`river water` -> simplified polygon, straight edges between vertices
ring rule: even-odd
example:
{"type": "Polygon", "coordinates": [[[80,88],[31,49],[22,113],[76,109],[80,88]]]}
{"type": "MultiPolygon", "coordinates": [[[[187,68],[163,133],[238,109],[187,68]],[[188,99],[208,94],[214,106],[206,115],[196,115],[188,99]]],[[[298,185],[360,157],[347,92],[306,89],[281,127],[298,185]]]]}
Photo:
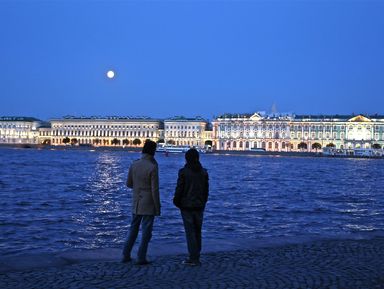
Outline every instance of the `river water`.
{"type": "MultiPolygon", "coordinates": [[[[206,154],[201,156],[202,165],[207,168],[210,175],[210,194],[203,227],[204,241],[241,239],[246,240],[273,240],[277,239],[338,237],[343,236],[357,237],[368,236],[384,232],[384,181],[383,177],[384,160],[370,159],[347,159],[300,157],[254,156],[238,156],[206,154]]],[[[140,157],[140,154],[121,150],[49,150],[0,148],[0,255],[5,256],[58,252],[77,249],[121,248],[129,229],[131,193],[125,186],[127,171],[131,162],[140,157]]],[[[183,154],[172,154],[167,157],[159,153],[157,157],[160,172],[162,216],[156,219],[153,240],[159,243],[184,242],[184,232],[178,210],[173,206],[172,201],[178,170],[184,163],[183,154]]]]}

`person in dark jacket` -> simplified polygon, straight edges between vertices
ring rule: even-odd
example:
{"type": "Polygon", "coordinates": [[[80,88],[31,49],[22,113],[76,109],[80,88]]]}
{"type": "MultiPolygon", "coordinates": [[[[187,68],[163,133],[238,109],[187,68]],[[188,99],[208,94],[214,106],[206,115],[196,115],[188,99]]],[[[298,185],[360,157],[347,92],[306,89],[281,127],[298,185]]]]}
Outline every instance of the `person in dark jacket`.
{"type": "Polygon", "coordinates": [[[208,199],[209,189],[209,177],[206,169],[203,168],[199,160],[199,152],[195,149],[189,149],[185,155],[186,163],[184,167],[179,170],[177,184],[173,201],[174,205],[180,209],[184,225],[186,236],[189,255],[189,259],[185,260],[183,263],[187,265],[200,265],[200,254],[202,246],[201,234],[204,210],[208,199]]]}

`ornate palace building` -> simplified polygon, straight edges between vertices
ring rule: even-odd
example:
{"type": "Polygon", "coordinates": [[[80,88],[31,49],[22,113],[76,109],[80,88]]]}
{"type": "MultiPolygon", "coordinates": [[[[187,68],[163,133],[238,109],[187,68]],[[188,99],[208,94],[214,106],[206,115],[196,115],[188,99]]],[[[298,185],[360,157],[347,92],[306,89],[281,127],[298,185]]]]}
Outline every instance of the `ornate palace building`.
{"type": "Polygon", "coordinates": [[[249,150],[253,148],[260,148],[269,151],[317,151],[325,146],[334,147],[338,149],[371,148],[382,148],[384,144],[384,116],[378,116],[366,117],[361,115],[355,116],[309,116],[278,115],[264,116],[257,113],[252,115],[248,114],[239,115],[227,114],[219,117],[213,121],[213,132],[215,136],[214,144],[214,148],[220,150],[249,150]]]}
{"type": "Polygon", "coordinates": [[[164,120],[164,137],[165,143],[170,144],[186,146],[204,147],[206,139],[205,140],[206,132],[207,122],[201,118],[195,118],[175,117],[175,118],[164,120]]]}
{"type": "Polygon", "coordinates": [[[41,121],[35,118],[31,117],[0,117],[0,143],[11,144],[37,144],[39,135],[38,128],[41,124],[41,121]]]}
{"type": "Polygon", "coordinates": [[[142,145],[146,139],[150,139],[156,141],[160,138],[161,122],[158,120],[147,118],[124,118],[120,117],[98,118],[84,118],[69,117],[61,119],[55,119],[51,120],[51,129],[52,145],[62,145],[67,143],[85,145],[101,145],[106,146],[113,145],[136,146],[142,145]]]}
{"type": "Polygon", "coordinates": [[[218,150],[249,150],[252,148],[262,148],[266,150],[280,151],[289,149],[290,142],[289,123],[291,117],[287,116],[271,117],[262,117],[259,113],[252,114],[226,114],[215,119],[212,124],[213,126],[213,133],[215,137],[214,144],[214,148],[218,150]]]}

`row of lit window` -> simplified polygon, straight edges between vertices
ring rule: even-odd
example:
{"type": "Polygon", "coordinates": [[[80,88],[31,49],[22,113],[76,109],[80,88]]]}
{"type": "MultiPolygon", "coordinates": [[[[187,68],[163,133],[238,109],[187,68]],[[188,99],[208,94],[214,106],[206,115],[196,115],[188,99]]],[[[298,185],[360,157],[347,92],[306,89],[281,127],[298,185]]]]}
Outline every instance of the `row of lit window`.
{"type": "Polygon", "coordinates": [[[199,142],[195,141],[175,141],[175,144],[178,145],[182,145],[195,146],[199,146],[199,142]]]}
{"type": "Polygon", "coordinates": [[[253,133],[255,134],[249,133],[245,133],[243,134],[242,132],[238,133],[228,133],[220,132],[219,135],[220,138],[225,138],[232,137],[236,138],[237,137],[243,137],[243,136],[247,138],[266,138],[268,135],[268,138],[276,138],[276,139],[280,138],[280,137],[284,139],[286,137],[286,133],[284,132],[281,133],[277,132],[274,133],[270,132],[269,133],[263,132],[253,133]]]}
{"type": "Polygon", "coordinates": [[[171,132],[166,132],[166,136],[169,137],[199,137],[199,134],[194,132],[177,132],[169,131],[171,132]]]}
{"type": "Polygon", "coordinates": [[[84,131],[54,131],[53,134],[55,136],[71,136],[88,137],[92,136],[93,137],[97,137],[101,136],[106,137],[126,137],[130,136],[145,137],[152,137],[156,134],[155,133],[154,131],[84,131]]]}
{"type": "MultiPolygon", "coordinates": [[[[364,135],[349,133],[351,134],[348,134],[348,139],[370,139],[372,134],[368,133],[364,135]]],[[[344,131],[339,134],[339,137],[337,133],[332,133],[334,134],[327,133],[325,134],[325,138],[329,139],[332,135],[333,139],[344,139],[345,137],[344,131]]],[[[303,136],[302,135],[301,133],[296,133],[292,132],[291,134],[291,138],[295,138],[299,139],[303,136]],[[296,136],[297,134],[297,138],[296,136]]],[[[311,136],[312,139],[321,139],[323,136],[323,134],[319,132],[317,138],[315,133],[312,133],[311,136]]],[[[377,133],[374,134],[374,139],[377,140],[379,139],[379,134],[377,133]]],[[[304,133],[304,137],[306,138],[308,137],[308,133],[304,133]]],[[[384,133],[382,138],[384,139],[384,133]]]]}
{"type": "Polygon", "coordinates": [[[7,129],[30,129],[31,127],[30,125],[10,124],[0,124],[0,128],[7,129]]]}
{"type": "Polygon", "coordinates": [[[288,126],[281,125],[281,126],[264,125],[254,126],[240,126],[242,125],[230,126],[220,125],[219,128],[221,130],[256,130],[254,129],[261,130],[267,130],[265,129],[274,130],[284,130],[288,129],[288,126]]]}
{"type": "Polygon", "coordinates": [[[108,125],[53,125],[53,128],[73,129],[121,129],[142,129],[147,128],[154,129],[158,129],[158,126],[156,125],[108,125]]]}
{"type": "Polygon", "coordinates": [[[28,135],[29,132],[27,131],[14,131],[4,130],[0,130],[0,135],[28,135]]]}
{"type": "MultiPolygon", "coordinates": [[[[240,124],[233,125],[229,125],[221,124],[220,126],[219,124],[219,129],[224,130],[253,130],[257,128],[257,129],[262,130],[260,129],[278,130],[290,128],[296,130],[319,130],[323,131],[325,130],[330,131],[331,129],[336,130],[344,130],[346,127],[345,125],[333,125],[335,126],[329,125],[308,125],[304,126],[300,125],[295,125],[289,124],[289,126],[283,125],[264,125],[266,124],[256,126],[248,125],[238,125],[240,124]]],[[[363,128],[370,130],[373,126],[368,125],[366,126],[358,126],[357,129],[361,130],[363,128]]],[[[373,128],[376,130],[384,129],[384,125],[380,126],[376,125],[373,128]]],[[[350,130],[356,128],[356,127],[357,126],[350,125],[348,127],[350,130]]]]}
{"type": "MultiPolygon", "coordinates": [[[[294,139],[301,139],[303,135],[299,132],[300,133],[296,133],[292,132],[291,134],[291,138],[294,139]]],[[[317,138],[315,133],[312,133],[311,135],[311,139],[320,139],[324,136],[323,135],[322,133],[318,133],[318,134],[317,138]]],[[[331,135],[330,133],[326,133],[325,136],[325,138],[329,139],[331,135]]],[[[337,133],[333,133],[333,139],[337,139],[337,133]]],[[[340,135],[340,139],[344,139],[344,133],[341,133],[340,135]]],[[[308,138],[308,133],[304,133],[304,138],[308,138]]]]}
{"type": "MultiPolygon", "coordinates": [[[[244,135],[245,138],[267,138],[265,137],[278,139],[280,138],[284,139],[287,135],[283,132],[284,133],[273,132],[275,133],[269,132],[270,133],[263,132],[259,132],[254,134],[242,133],[243,132],[237,133],[223,132],[219,132],[219,138],[231,138],[229,137],[235,138],[240,137],[241,139],[244,135]]],[[[342,132],[338,135],[335,131],[333,134],[329,133],[324,134],[321,132],[317,133],[311,133],[311,139],[321,139],[324,135],[328,140],[332,135],[334,139],[344,139],[346,133],[342,132]]],[[[291,139],[301,139],[304,134],[304,138],[308,138],[309,133],[305,132],[303,135],[301,132],[290,132],[291,139]]],[[[359,135],[349,134],[349,139],[358,139],[362,137],[359,135]]],[[[371,138],[371,134],[369,133],[363,137],[367,139],[371,138]]],[[[379,138],[379,134],[375,133],[375,139],[378,140],[379,138]]],[[[384,140],[384,133],[383,138],[384,140]]]]}
{"type": "MultiPolygon", "coordinates": [[[[247,141],[246,142],[238,141],[240,142],[234,141],[232,142],[224,142],[220,143],[221,149],[237,149],[235,148],[242,149],[250,149],[250,147],[253,144],[247,141]]],[[[275,149],[279,149],[281,145],[281,149],[285,149],[285,148],[289,147],[293,148],[293,145],[288,143],[282,142],[280,145],[277,141],[274,144],[275,149]]],[[[273,143],[271,142],[261,142],[260,144],[261,148],[262,148],[266,149],[268,146],[268,150],[273,148],[273,143]]],[[[256,142],[255,144],[254,142],[253,147],[257,147],[257,146],[256,142]]]]}
{"type": "MultiPolygon", "coordinates": [[[[292,126],[293,127],[285,126],[259,126],[255,127],[249,126],[224,126],[219,128],[222,130],[234,130],[236,131],[241,130],[239,131],[246,130],[287,130],[289,129],[294,130],[303,130],[303,129],[308,131],[310,127],[292,126]]],[[[319,130],[323,131],[326,130],[331,130],[330,126],[319,126],[315,127],[311,127],[311,130],[319,130]]],[[[341,130],[345,129],[341,126],[341,130]]]]}
{"type": "Polygon", "coordinates": [[[183,129],[188,130],[197,130],[201,127],[197,126],[170,126],[166,125],[165,128],[166,129],[170,129],[185,130],[183,129]]]}

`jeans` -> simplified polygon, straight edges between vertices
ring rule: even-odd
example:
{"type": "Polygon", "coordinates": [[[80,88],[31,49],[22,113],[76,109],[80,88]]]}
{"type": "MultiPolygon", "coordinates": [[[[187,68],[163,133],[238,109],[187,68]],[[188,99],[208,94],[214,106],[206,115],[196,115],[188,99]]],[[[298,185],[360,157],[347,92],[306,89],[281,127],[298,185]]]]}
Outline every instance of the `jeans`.
{"type": "Polygon", "coordinates": [[[182,220],[183,218],[184,227],[186,235],[188,249],[189,255],[189,259],[192,261],[199,261],[200,257],[200,253],[202,248],[201,232],[203,220],[203,210],[181,210],[182,220]]]}
{"type": "Polygon", "coordinates": [[[138,252],[138,261],[145,261],[149,242],[150,242],[152,236],[152,232],[154,220],[154,216],[150,215],[139,215],[133,214],[131,223],[129,236],[125,244],[123,252],[124,257],[130,257],[133,246],[137,238],[140,226],[142,223],[142,236],[140,246],[138,252]]]}

